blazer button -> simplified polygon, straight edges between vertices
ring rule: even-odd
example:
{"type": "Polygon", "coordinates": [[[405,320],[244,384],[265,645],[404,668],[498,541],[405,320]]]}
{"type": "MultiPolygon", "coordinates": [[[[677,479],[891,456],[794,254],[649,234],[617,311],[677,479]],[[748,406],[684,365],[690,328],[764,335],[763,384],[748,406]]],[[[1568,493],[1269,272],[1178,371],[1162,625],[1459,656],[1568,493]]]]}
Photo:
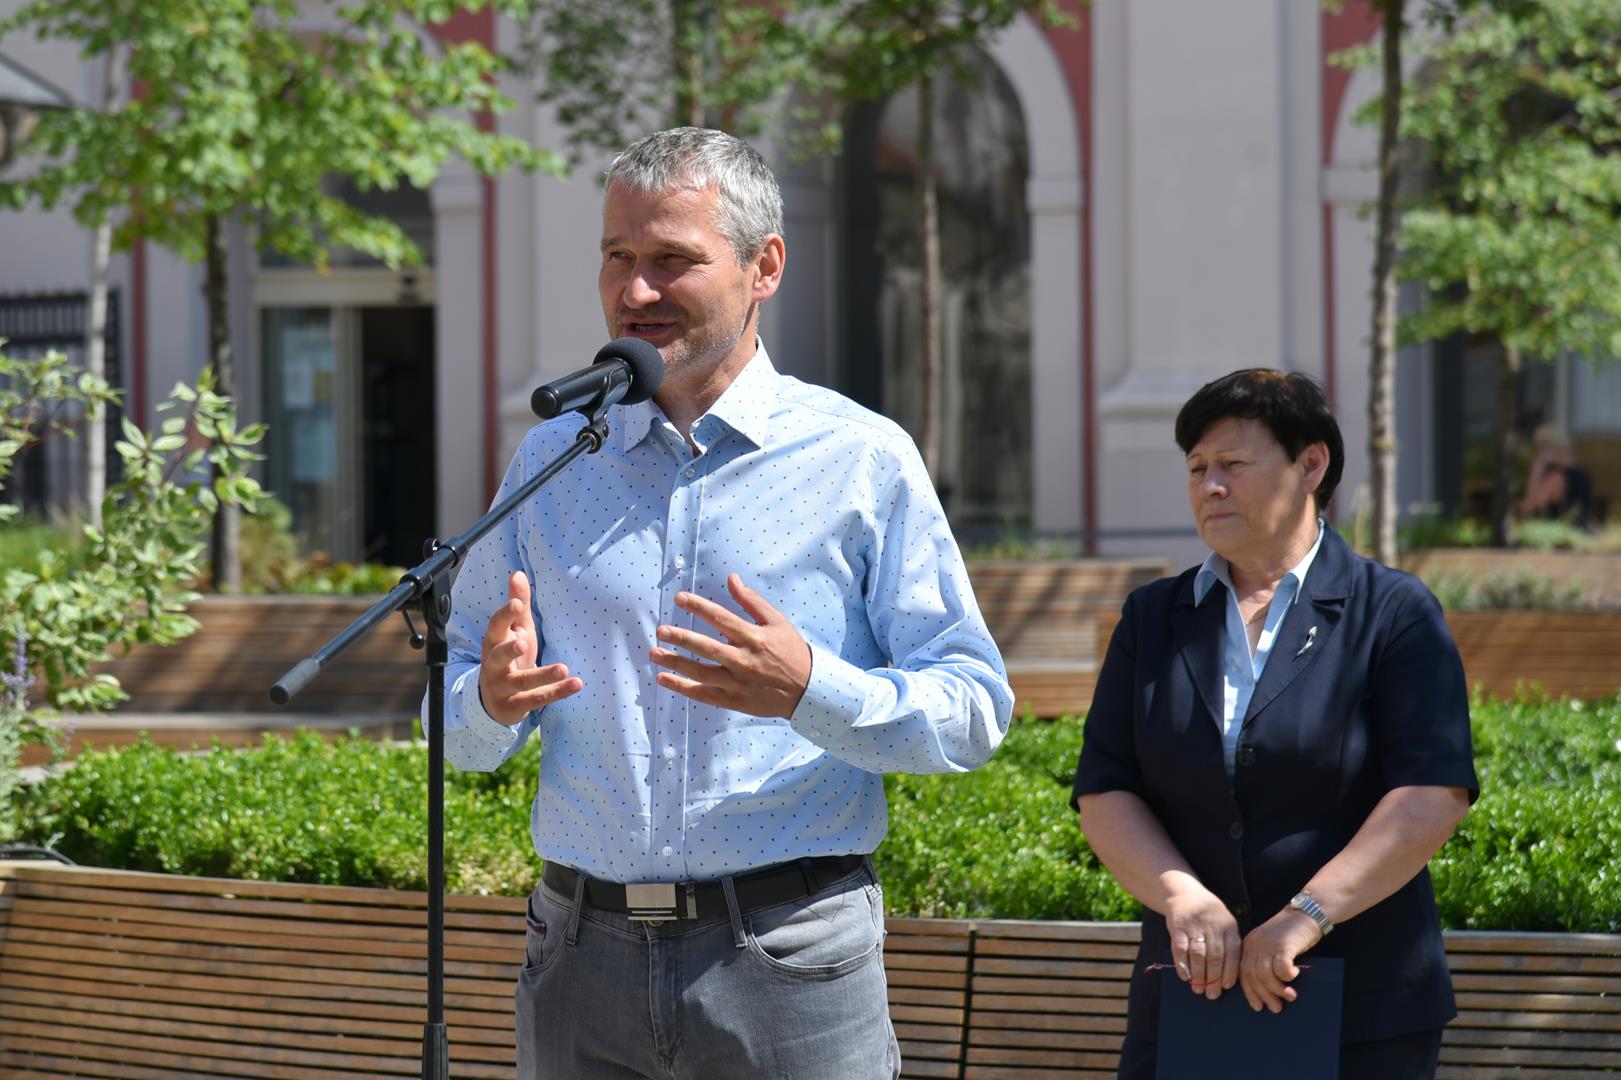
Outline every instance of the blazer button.
{"type": "Polygon", "coordinates": [[[1256,757],[1255,750],[1251,747],[1244,747],[1238,750],[1236,757],[1236,761],[1239,766],[1249,766],[1254,764],[1256,757]]]}
{"type": "Polygon", "coordinates": [[[1240,901],[1232,905],[1230,910],[1235,917],[1242,918],[1248,914],[1249,910],[1247,903],[1240,901]]]}
{"type": "Polygon", "coordinates": [[[1244,825],[1240,822],[1235,822],[1230,825],[1229,832],[1232,839],[1237,840],[1241,839],[1244,834],[1244,825]]]}

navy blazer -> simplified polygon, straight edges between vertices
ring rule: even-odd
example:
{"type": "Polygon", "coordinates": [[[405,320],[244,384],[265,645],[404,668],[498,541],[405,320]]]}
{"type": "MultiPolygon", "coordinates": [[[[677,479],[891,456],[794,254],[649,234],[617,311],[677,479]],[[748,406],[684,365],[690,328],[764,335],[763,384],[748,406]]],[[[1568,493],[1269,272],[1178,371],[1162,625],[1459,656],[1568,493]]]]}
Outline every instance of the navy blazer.
{"type": "MultiPolygon", "coordinates": [[[[1225,767],[1220,732],[1226,591],[1218,582],[1199,606],[1194,604],[1195,569],[1142,587],[1129,596],[1108,648],[1086,723],[1072,803],[1082,795],[1118,790],[1134,792],[1148,804],[1203,884],[1229,905],[1242,935],[1273,916],[1348,843],[1386,792],[1408,784],[1458,787],[1477,797],[1465,673],[1437,600],[1418,579],[1357,555],[1326,526],[1320,549],[1278,631],[1278,637],[1242,722],[1231,783],[1225,767]]],[[[1346,959],[1342,1040],[1354,1043],[1440,1027],[1457,1014],[1427,868],[1393,895],[1335,929],[1312,952],[1346,959]]],[[[1159,979],[1141,974],[1146,965],[1166,958],[1171,948],[1164,918],[1145,909],[1139,961],[1130,994],[1128,1036],[1156,1038],[1159,979]]]]}

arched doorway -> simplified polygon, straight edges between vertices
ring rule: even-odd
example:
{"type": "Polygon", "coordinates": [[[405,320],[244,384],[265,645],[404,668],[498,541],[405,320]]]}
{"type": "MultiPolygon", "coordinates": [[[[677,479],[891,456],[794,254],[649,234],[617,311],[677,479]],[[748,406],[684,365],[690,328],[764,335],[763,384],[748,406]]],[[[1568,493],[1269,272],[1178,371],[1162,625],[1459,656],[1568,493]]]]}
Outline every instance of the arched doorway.
{"type": "MultiPolygon", "coordinates": [[[[1033,481],[1031,239],[1028,196],[1031,162],[1024,113],[1013,84],[982,49],[962,53],[969,79],[938,79],[933,133],[943,268],[941,377],[943,438],[936,485],[956,530],[968,536],[1034,527],[1033,481]]],[[[909,89],[874,103],[854,105],[846,118],[843,167],[841,387],[858,400],[916,432],[922,407],[916,345],[920,332],[920,266],[913,184],[917,120],[917,93],[909,89]]]]}

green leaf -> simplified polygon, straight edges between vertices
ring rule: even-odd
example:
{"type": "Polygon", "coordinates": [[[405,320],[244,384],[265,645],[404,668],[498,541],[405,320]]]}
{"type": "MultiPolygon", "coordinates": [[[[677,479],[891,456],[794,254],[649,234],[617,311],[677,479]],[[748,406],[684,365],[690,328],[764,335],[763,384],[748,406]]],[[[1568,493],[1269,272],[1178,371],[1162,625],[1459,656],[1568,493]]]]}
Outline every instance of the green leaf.
{"type": "Polygon", "coordinates": [[[143,451],[148,448],[145,434],[137,427],[129,417],[121,417],[121,429],[123,433],[125,442],[138,451],[143,451]]]}

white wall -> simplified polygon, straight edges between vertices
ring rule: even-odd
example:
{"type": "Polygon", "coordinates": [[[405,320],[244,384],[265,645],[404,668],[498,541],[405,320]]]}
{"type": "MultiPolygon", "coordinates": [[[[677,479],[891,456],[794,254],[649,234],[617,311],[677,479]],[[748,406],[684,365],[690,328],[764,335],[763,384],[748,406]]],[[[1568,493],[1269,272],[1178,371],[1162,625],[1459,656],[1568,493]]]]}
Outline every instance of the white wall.
{"type": "MultiPolygon", "coordinates": [[[[87,291],[90,286],[92,233],[73,218],[69,203],[45,212],[35,204],[24,211],[0,211],[0,295],[87,291]]],[[[100,64],[82,64],[75,44],[56,40],[43,41],[15,32],[0,41],[0,53],[81,105],[100,102],[102,77],[100,64]]],[[[117,315],[124,337],[119,351],[127,367],[129,356],[128,256],[114,255],[110,267],[110,285],[121,293],[122,305],[117,315]]],[[[25,175],[34,165],[26,158],[15,159],[0,176],[10,180],[25,175]]],[[[0,0],[0,17],[8,16],[22,6],[22,0],[0,0]]]]}
{"type": "Polygon", "coordinates": [[[1138,0],[1093,8],[1097,179],[1094,195],[1098,406],[1100,551],[1109,555],[1163,550],[1177,565],[1198,560],[1204,549],[1192,527],[1172,422],[1182,402],[1204,382],[1237,368],[1261,366],[1321,372],[1321,325],[1312,313],[1321,309],[1320,228],[1315,226],[1317,192],[1310,179],[1318,141],[1316,9],[1280,0],[1233,0],[1219,5],[1173,0],[1138,0]]]}

